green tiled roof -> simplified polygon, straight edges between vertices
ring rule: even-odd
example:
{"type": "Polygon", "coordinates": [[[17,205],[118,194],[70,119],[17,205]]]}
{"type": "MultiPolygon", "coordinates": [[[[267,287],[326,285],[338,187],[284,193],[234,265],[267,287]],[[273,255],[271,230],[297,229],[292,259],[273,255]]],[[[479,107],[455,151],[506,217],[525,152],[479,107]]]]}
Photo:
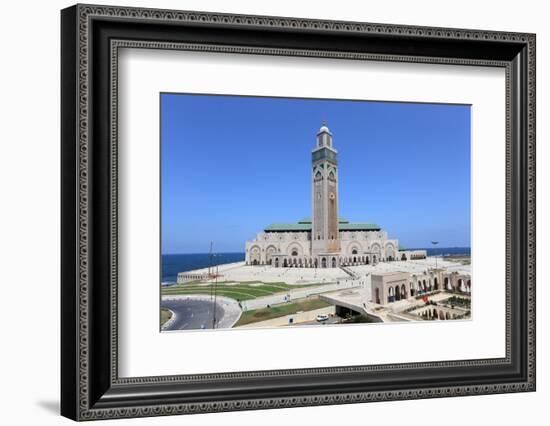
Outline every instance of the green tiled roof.
{"type": "Polygon", "coordinates": [[[265,228],[265,232],[296,232],[311,231],[311,223],[305,223],[299,222],[301,223],[289,224],[273,224],[265,228]]]}
{"type": "MultiPolygon", "coordinates": [[[[301,220],[297,223],[286,224],[280,223],[273,224],[264,229],[265,232],[300,232],[311,231],[312,224],[310,219],[306,218],[301,220]]],[[[378,225],[370,223],[354,222],[349,222],[341,217],[339,220],[339,231],[377,231],[381,229],[378,225]]]]}
{"type": "MultiPolygon", "coordinates": [[[[312,222],[311,218],[309,217],[307,217],[302,219],[297,223],[302,224],[311,224],[312,222]]],[[[342,217],[339,217],[339,223],[348,223],[350,222],[346,219],[342,217]]]]}
{"type": "Polygon", "coordinates": [[[367,230],[371,230],[376,231],[381,229],[378,225],[370,223],[366,223],[346,222],[344,223],[340,222],[339,225],[339,230],[342,231],[350,231],[367,230]]]}

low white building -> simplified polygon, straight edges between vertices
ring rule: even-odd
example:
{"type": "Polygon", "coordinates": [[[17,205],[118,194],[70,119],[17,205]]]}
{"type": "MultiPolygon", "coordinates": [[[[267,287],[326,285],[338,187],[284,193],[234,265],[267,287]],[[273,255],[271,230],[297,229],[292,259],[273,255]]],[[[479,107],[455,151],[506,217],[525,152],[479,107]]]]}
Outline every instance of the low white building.
{"type": "Polygon", "coordinates": [[[313,216],[292,224],[272,224],[257,234],[256,239],[246,242],[246,265],[271,265],[275,267],[317,267],[324,268],[378,263],[387,261],[421,259],[426,257],[426,250],[407,251],[400,249],[397,239],[391,239],[377,224],[361,222],[350,222],[338,216],[338,170],[337,153],[332,144],[332,134],[324,124],[317,133],[317,144],[312,153],[312,206],[313,216]]]}

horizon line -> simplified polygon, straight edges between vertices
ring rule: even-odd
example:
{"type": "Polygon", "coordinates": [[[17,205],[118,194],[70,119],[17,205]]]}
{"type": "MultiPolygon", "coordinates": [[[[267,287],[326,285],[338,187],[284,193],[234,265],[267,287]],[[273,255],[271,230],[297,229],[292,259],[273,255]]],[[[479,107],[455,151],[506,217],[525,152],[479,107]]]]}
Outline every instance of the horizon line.
{"type": "MultiPolygon", "coordinates": [[[[412,250],[433,249],[449,249],[466,248],[471,250],[471,246],[444,246],[440,247],[419,247],[407,248],[403,250],[412,250]]],[[[174,252],[170,253],[161,253],[161,255],[179,255],[200,254],[205,254],[209,256],[210,252],[174,252]]],[[[246,251],[224,251],[220,252],[213,252],[212,255],[221,254],[244,254],[246,251]]]]}

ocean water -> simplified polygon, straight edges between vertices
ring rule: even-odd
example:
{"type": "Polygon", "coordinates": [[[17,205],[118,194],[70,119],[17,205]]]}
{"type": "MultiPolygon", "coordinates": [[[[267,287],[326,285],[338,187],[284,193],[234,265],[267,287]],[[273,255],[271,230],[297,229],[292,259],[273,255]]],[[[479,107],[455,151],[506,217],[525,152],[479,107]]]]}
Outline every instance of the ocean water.
{"type": "MultiPolygon", "coordinates": [[[[176,282],[178,272],[182,272],[199,269],[206,268],[210,265],[210,255],[207,253],[201,253],[197,254],[172,254],[162,255],[162,282],[176,282]]],[[[216,253],[212,260],[212,266],[242,261],[245,259],[245,252],[240,253],[216,253]]]]}
{"type": "MultiPolygon", "coordinates": [[[[207,268],[210,264],[209,253],[201,253],[199,254],[170,254],[162,255],[162,282],[176,282],[178,272],[182,272],[204,268],[207,268]]],[[[440,247],[435,248],[426,248],[427,252],[429,256],[462,255],[470,255],[471,250],[470,247],[452,247],[448,248],[440,247]]],[[[245,252],[240,253],[217,253],[213,258],[212,265],[218,265],[242,261],[245,259],[245,252]]]]}
{"type": "Polygon", "coordinates": [[[458,255],[471,255],[471,247],[431,247],[423,249],[427,251],[428,256],[437,256],[458,255]]]}

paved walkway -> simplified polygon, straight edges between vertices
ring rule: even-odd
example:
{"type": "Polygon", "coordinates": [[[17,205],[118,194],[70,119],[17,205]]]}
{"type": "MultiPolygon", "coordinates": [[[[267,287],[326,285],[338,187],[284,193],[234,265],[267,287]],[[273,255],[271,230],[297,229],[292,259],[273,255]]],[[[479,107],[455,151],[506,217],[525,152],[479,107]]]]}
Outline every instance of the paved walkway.
{"type": "Polygon", "coordinates": [[[339,282],[319,286],[315,286],[292,289],[284,293],[279,293],[267,296],[244,301],[241,302],[242,309],[246,311],[249,310],[264,308],[269,305],[273,305],[304,298],[314,295],[346,289],[355,288],[362,286],[363,281],[347,279],[339,282]]]}

